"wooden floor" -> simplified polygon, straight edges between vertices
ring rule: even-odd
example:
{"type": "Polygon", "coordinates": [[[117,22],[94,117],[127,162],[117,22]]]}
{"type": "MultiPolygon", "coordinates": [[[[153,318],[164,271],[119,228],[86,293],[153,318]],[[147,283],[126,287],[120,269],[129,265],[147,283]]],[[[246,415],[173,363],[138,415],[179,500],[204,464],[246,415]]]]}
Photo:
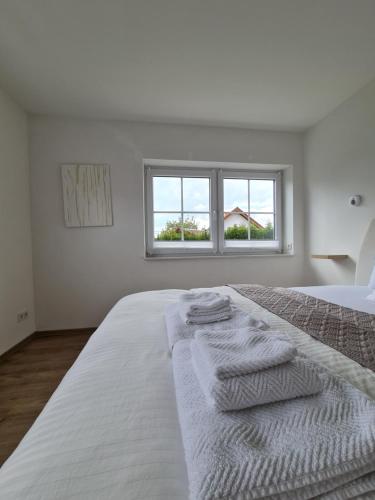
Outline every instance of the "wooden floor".
{"type": "Polygon", "coordinates": [[[0,466],[12,452],[30,427],[86,343],[94,329],[66,331],[60,333],[40,334],[35,334],[30,341],[23,344],[18,349],[3,356],[0,360],[0,466]]]}

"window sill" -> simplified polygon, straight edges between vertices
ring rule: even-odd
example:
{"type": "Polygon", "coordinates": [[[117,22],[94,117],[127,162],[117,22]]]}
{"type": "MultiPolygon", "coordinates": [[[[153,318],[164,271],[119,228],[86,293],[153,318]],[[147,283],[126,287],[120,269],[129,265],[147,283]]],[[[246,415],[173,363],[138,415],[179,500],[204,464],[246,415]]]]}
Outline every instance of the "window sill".
{"type": "Polygon", "coordinates": [[[293,253],[255,253],[251,254],[240,253],[236,254],[214,255],[194,254],[196,255],[165,255],[145,256],[142,258],[146,261],[154,261],[173,260],[177,260],[216,259],[222,259],[245,258],[282,258],[293,257],[296,255],[293,253]]]}

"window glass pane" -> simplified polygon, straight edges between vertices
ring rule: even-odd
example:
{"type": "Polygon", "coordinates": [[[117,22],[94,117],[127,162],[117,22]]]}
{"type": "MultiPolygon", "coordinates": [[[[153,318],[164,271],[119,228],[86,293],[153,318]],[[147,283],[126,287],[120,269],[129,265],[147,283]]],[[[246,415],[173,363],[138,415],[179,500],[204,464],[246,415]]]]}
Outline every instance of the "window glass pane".
{"type": "Polygon", "coordinates": [[[249,217],[247,213],[234,213],[224,214],[224,240],[249,240],[249,217]]]}
{"type": "Polygon", "coordinates": [[[274,212],[274,180],[262,180],[254,179],[250,181],[250,212],[274,212]]]}
{"type": "Polygon", "coordinates": [[[210,183],[209,178],[183,178],[183,211],[210,211],[210,183]]]}
{"type": "Polygon", "coordinates": [[[250,225],[251,239],[258,240],[274,240],[274,214],[269,214],[255,213],[257,214],[252,213],[250,216],[250,225]]]}
{"type": "Polygon", "coordinates": [[[181,229],[182,221],[181,214],[172,213],[170,214],[162,214],[154,213],[154,241],[178,241],[182,239],[182,233],[181,229]]]}
{"type": "Polygon", "coordinates": [[[195,214],[184,213],[184,220],[183,224],[184,232],[184,241],[201,241],[210,240],[210,221],[209,214],[195,214]]]}
{"type": "MultiPolygon", "coordinates": [[[[223,192],[223,200],[217,200],[216,184],[222,177],[216,172],[211,173],[207,170],[187,169],[163,169],[155,168],[147,178],[153,190],[153,199],[147,200],[148,226],[153,224],[154,234],[150,235],[151,241],[147,240],[147,250],[150,255],[177,254],[204,252],[211,253],[216,251],[217,246],[229,252],[251,253],[266,250],[279,251],[279,242],[274,238],[279,236],[281,228],[275,226],[278,219],[274,202],[276,187],[279,181],[265,173],[263,179],[250,178],[254,174],[250,171],[235,173],[229,170],[223,171],[224,177],[223,184],[217,192],[223,192]],[[211,225],[211,209],[223,210],[220,223],[224,225],[224,241],[219,241],[222,225],[218,234],[211,225]],[[238,178],[232,178],[236,175],[242,175],[238,178]],[[198,177],[200,173],[206,177],[198,177]]],[[[257,172],[254,176],[262,175],[257,172]]]]}
{"type": "Polygon", "coordinates": [[[224,213],[229,214],[232,212],[249,212],[248,201],[248,179],[224,179],[224,213]]]}
{"type": "Polygon", "coordinates": [[[177,177],[153,177],[153,207],[154,211],[181,211],[181,179],[177,177]]]}

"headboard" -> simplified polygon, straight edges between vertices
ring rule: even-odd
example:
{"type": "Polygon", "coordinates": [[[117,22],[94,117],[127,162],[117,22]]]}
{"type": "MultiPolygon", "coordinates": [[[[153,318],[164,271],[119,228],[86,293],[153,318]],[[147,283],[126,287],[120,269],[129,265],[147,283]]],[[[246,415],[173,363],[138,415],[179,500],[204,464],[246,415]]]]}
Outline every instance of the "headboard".
{"type": "Polygon", "coordinates": [[[364,238],[360,251],[357,265],[356,269],[355,282],[356,285],[367,285],[369,281],[370,275],[375,263],[375,218],[370,223],[370,224],[364,238]]]}

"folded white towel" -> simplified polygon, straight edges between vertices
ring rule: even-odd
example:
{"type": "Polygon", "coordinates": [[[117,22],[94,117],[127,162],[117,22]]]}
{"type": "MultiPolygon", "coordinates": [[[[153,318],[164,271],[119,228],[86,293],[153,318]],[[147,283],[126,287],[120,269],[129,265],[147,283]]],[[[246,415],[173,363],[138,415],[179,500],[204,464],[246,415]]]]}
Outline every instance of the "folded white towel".
{"type": "Polygon", "coordinates": [[[231,301],[230,297],[214,292],[191,292],[183,294],[179,297],[179,301],[183,310],[188,314],[195,315],[201,314],[205,315],[207,313],[221,311],[222,309],[226,309],[230,307],[231,301]]]}
{"type": "Polygon", "coordinates": [[[180,340],[193,338],[195,333],[197,330],[208,329],[211,331],[221,331],[237,329],[238,328],[252,326],[261,329],[265,329],[270,328],[268,324],[254,316],[247,313],[235,306],[232,307],[232,316],[230,319],[205,325],[186,324],[181,318],[179,308],[179,304],[176,302],[166,306],[165,311],[165,318],[168,341],[170,351],[172,351],[174,344],[180,340]]]}
{"type": "MultiPolygon", "coordinates": [[[[176,345],[173,357],[174,382],[182,437],[189,480],[190,497],[196,500],[210,499],[297,500],[317,498],[328,500],[361,499],[375,500],[375,462],[374,458],[375,442],[375,427],[374,423],[375,403],[341,377],[335,377],[327,370],[318,365],[313,366],[323,383],[323,389],[320,395],[300,398],[235,412],[219,412],[208,405],[193,369],[191,359],[190,341],[181,341],[176,345]]],[[[279,381],[276,377],[275,383],[283,384],[288,380],[279,381]]]]}
{"type": "Polygon", "coordinates": [[[226,312],[231,312],[231,305],[221,306],[215,309],[211,309],[206,311],[204,310],[194,312],[190,312],[184,305],[180,303],[180,311],[185,315],[190,318],[198,318],[202,316],[212,315],[221,313],[226,312]]]}
{"type": "Polygon", "coordinates": [[[190,315],[183,311],[180,306],[179,310],[182,321],[187,324],[202,324],[218,322],[227,320],[231,318],[233,314],[231,306],[220,311],[203,314],[195,315],[190,315]]]}
{"type": "Polygon", "coordinates": [[[195,373],[208,404],[218,410],[223,411],[238,410],[268,403],[276,402],[314,394],[322,390],[323,385],[316,370],[303,358],[297,357],[293,360],[277,366],[245,375],[220,380],[214,376],[212,369],[201,356],[201,352],[197,347],[197,342],[193,339],[191,346],[192,363],[195,373]]]}
{"type": "Polygon", "coordinates": [[[187,324],[201,324],[210,323],[227,320],[232,317],[232,313],[231,300],[229,296],[225,296],[214,292],[190,292],[180,296],[178,303],[180,310],[180,314],[183,322],[187,324]]]}
{"type": "Polygon", "coordinates": [[[277,331],[263,331],[249,327],[245,327],[234,330],[221,331],[199,330],[195,333],[196,348],[214,376],[222,380],[232,377],[244,375],[269,368],[291,360],[297,355],[297,350],[290,341],[287,335],[277,331]]]}

